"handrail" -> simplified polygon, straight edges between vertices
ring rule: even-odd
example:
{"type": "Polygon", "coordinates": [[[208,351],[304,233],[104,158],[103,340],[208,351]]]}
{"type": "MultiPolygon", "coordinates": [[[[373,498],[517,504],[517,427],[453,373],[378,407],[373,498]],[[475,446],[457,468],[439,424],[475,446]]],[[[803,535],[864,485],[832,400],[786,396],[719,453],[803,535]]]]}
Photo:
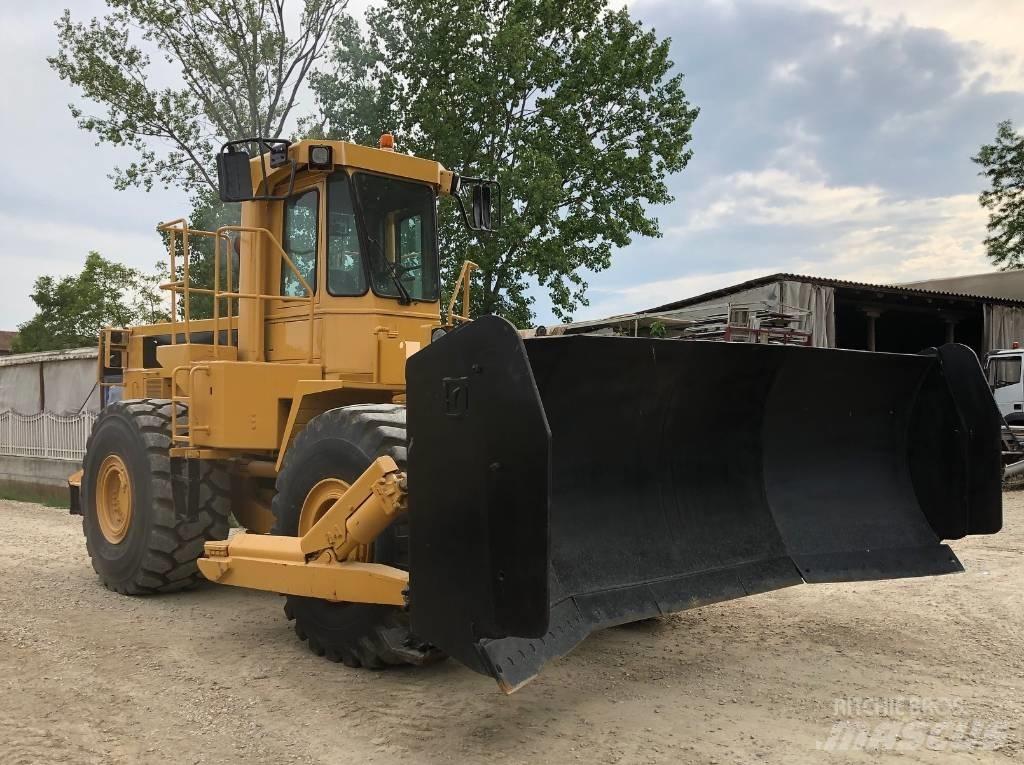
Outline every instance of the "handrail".
{"type": "Polygon", "coordinates": [[[184,443],[191,447],[193,446],[192,431],[210,431],[209,425],[197,425],[192,422],[195,414],[191,409],[191,393],[194,388],[194,379],[197,373],[202,372],[209,375],[210,369],[209,365],[203,364],[192,365],[181,365],[173,369],[171,375],[171,436],[172,446],[177,443],[184,443]],[[188,406],[189,423],[179,428],[178,423],[178,404],[184,404],[188,406]],[[178,379],[181,373],[187,373],[184,395],[176,395],[179,386],[178,379]]]}
{"type": "MultiPolygon", "coordinates": [[[[236,225],[221,226],[214,232],[190,228],[184,217],[157,225],[157,230],[169,233],[168,246],[171,281],[160,284],[160,288],[170,292],[171,317],[171,344],[177,343],[177,312],[176,295],[182,294],[185,342],[191,342],[190,294],[212,295],[213,301],[213,346],[219,346],[220,300],[225,300],[228,329],[227,345],[231,347],[232,300],[250,299],[255,300],[307,301],[309,319],[307,351],[307,362],[312,362],[314,355],[314,338],[315,296],[314,291],[275,236],[267,228],[236,225]],[[232,267],[227,268],[227,290],[220,289],[221,242],[230,243],[232,232],[264,236],[272,245],[273,252],[295,275],[306,294],[301,296],[275,295],[258,292],[243,292],[233,290],[232,267]],[[214,264],[213,288],[192,287],[189,277],[190,236],[201,236],[214,238],[214,264]],[[183,271],[181,280],[177,278],[175,244],[178,233],[182,236],[183,271]]],[[[258,359],[263,360],[264,353],[262,347],[258,351],[258,359]]]]}
{"type": "Polygon", "coordinates": [[[171,417],[171,438],[172,444],[183,441],[191,445],[191,438],[187,431],[179,432],[177,421],[177,404],[183,400],[189,402],[191,390],[191,376],[188,377],[187,388],[183,388],[185,396],[177,396],[178,382],[178,378],[180,373],[184,372],[188,373],[191,369],[186,365],[182,365],[174,368],[171,373],[170,383],[171,417]]]}
{"type": "Polygon", "coordinates": [[[471,322],[470,311],[470,295],[471,275],[472,271],[479,269],[479,265],[466,259],[463,264],[458,279],[452,292],[447,311],[448,323],[454,325],[454,319],[464,322],[471,322]],[[454,310],[455,304],[461,288],[463,300],[462,304],[463,314],[456,314],[454,310]]]}
{"type": "MultiPolygon", "coordinates": [[[[314,340],[315,296],[312,288],[273,234],[267,228],[235,225],[220,226],[216,231],[217,243],[223,238],[227,241],[227,232],[263,234],[276,250],[276,254],[291,270],[307,294],[303,296],[294,296],[234,293],[231,297],[262,300],[286,300],[304,299],[308,300],[308,320],[307,363],[312,363],[314,354],[314,340]]],[[[215,244],[214,264],[215,270],[215,285],[219,277],[220,246],[215,244]]],[[[218,316],[216,307],[218,300],[215,296],[215,320],[218,316]]],[[[230,296],[227,300],[230,315],[230,296]]],[[[263,353],[261,347],[259,356],[262,360],[263,353]]],[[[228,271],[230,280],[230,267],[228,271]]]]}

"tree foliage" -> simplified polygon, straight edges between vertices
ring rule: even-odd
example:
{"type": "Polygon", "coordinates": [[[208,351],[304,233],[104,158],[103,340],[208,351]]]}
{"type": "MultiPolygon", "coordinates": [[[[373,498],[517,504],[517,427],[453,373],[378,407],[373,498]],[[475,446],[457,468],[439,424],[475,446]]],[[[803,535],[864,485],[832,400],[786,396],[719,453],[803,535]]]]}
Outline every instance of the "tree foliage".
{"type": "Polygon", "coordinates": [[[61,278],[45,275],[36,279],[31,297],[37,307],[37,315],[20,326],[12,348],[17,353],[71,348],[95,345],[100,331],[105,327],[124,327],[166,320],[167,316],[158,288],[158,279],[127,266],[110,261],[94,251],[88,254],[82,271],[78,274],[61,278]]]}
{"type": "MultiPolygon", "coordinates": [[[[215,232],[222,226],[240,225],[240,203],[222,203],[216,193],[205,189],[194,195],[192,212],[189,217],[189,226],[195,230],[215,232]]],[[[214,238],[192,235],[189,248],[189,282],[192,287],[214,288],[214,238]]],[[[221,243],[219,287],[225,290],[228,283],[228,268],[231,268],[231,283],[237,291],[239,282],[238,260],[232,243],[221,243]]],[[[212,318],[213,314],[213,304],[211,296],[193,292],[190,296],[190,319],[212,318]]],[[[184,259],[183,242],[181,236],[176,236],[174,240],[176,256],[176,268],[173,280],[184,280],[183,263],[184,259]]],[[[155,278],[165,282],[171,280],[168,260],[164,259],[156,263],[154,271],[155,278]]],[[[180,319],[184,318],[184,302],[178,298],[175,311],[180,319]]],[[[167,247],[169,234],[163,233],[164,247],[167,247]]],[[[226,304],[222,301],[220,311],[226,311],[226,304]]]]}
{"type": "Polygon", "coordinates": [[[97,141],[133,149],[138,158],[125,167],[115,167],[111,176],[116,188],[176,186],[193,193],[204,188],[217,190],[212,158],[222,142],[247,136],[280,137],[304,82],[318,58],[348,0],[305,0],[297,35],[288,34],[284,0],[106,0],[110,13],[86,23],[75,21],[68,10],[56,22],[60,52],[47,60],[61,78],[80,89],[83,96],[101,108],[96,112],[69,105],[80,127],[95,134],[97,141]],[[161,77],[180,86],[158,86],[161,77]],[[154,62],[145,50],[160,51],[154,62]]]}
{"type": "Polygon", "coordinates": [[[1016,132],[1011,121],[1007,120],[998,124],[995,142],[982,146],[973,161],[983,167],[979,174],[988,179],[989,187],[979,195],[979,202],[989,212],[988,233],[985,242],[988,257],[1002,269],[1013,269],[1024,268],[1024,134],[1016,132]]]}
{"type": "Polygon", "coordinates": [[[532,320],[530,282],[546,287],[555,313],[566,321],[586,299],[583,272],[607,269],[614,248],[627,246],[635,235],[660,237],[660,227],[647,208],[672,201],[664,179],[687,166],[691,126],[699,111],[687,102],[680,73],[672,75],[668,42],[632,19],[626,9],[611,10],[606,0],[405,0],[369,10],[365,35],[352,19],[343,19],[334,34],[330,71],[310,75],[320,112],[305,124],[312,133],[374,144],[381,131],[395,132],[400,150],[435,159],[467,176],[498,177],[505,188],[505,226],[501,232],[476,242],[463,229],[453,206],[442,208],[439,223],[445,281],[450,288],[463,258],[478,261],[474,312],[500,313],[522,326],[532,320]]]}

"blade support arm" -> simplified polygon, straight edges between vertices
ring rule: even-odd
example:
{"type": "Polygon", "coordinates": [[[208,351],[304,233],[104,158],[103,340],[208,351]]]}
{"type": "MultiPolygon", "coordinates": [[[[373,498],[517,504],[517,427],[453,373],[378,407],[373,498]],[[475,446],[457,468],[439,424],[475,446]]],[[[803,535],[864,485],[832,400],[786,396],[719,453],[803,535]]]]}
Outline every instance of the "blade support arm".
{"type": "Polygon", "coordinates": [[[343,561],[358,546],[370,543],[402,513],[407,509],[406,477],[391,457],[380,457],[368,468],[300,540],[301,549],[308,558],[317,557],[328,549],[337,561],[343,561]]]}
{"type": "Polygon", "coordinates": [[[406,477],[391,457],[381,457],[374,462],[324,514],[322,518],[302,537],[239,533],[228,540],[206,542],[204,556],[197,561],[200,570],[207,579],[229,585],[336,601],[405,605],[409,578],[407,572],[387,565],[345,560],[357,547],[372,543],[407,507],[406,477]]]}

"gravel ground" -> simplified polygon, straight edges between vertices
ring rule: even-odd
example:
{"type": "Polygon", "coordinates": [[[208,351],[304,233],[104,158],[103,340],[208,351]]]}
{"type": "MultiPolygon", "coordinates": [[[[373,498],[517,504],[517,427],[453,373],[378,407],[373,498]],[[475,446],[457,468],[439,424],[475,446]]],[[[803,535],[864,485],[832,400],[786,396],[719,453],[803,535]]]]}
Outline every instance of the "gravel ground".
{"type": "Polygon", "coordinates": [[[500,694],[492,682],[450,661],[427,668],[376,672],[352,670],[317,659],[294,638],[278,596],[210,585],[192,593],[133,599],[108,592],[94,579],[77,520],[61,510],[0,500],[0,763],[222,763],[238,757],[252,763],[517,763],[768,763],[873,762],[899,757],[902,762],[1019,762],[1024,760],[1024,491],[1005,494],[1006,531],[953,544],[968,573],[931,579],[797,587],[596,634],[511,698],[500,694]]]}

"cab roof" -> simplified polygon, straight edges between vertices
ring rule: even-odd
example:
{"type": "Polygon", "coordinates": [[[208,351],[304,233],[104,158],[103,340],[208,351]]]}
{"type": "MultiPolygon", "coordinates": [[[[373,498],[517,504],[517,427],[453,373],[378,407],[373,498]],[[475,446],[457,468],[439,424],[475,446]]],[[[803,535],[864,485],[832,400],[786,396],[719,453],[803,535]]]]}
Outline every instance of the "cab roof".
{"type": "MultiPolygon", "coordinates": [[[[346,141],[304,139],[290,144],[287,156],[296,163],[298,173],[307,170],[310,149],[314,147],[327,147],[331,148],[333,168],[345,167],[393,176],[431,185],[439,193],[450,193],[455,175],[438,162],[393,151],[364,146],[346,141]]],[[[254,190],[260,190],[264,180],[264,171],[261,165],[266,162],[266,177],[271,187],[288,177],[291,167],[287,164],[271,169],[269,162],[269,153],[265,153],[250,160],[250,170],[254,190]]]]}

